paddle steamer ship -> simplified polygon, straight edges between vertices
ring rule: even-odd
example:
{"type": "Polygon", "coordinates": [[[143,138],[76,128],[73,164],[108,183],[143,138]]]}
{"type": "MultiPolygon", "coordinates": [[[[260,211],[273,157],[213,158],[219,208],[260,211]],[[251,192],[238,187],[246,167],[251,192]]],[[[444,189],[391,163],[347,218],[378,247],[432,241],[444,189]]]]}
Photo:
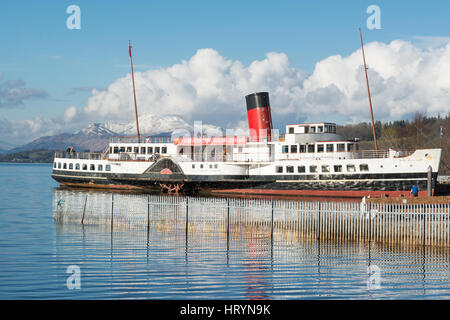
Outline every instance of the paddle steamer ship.
{"type": "Polygon", "coordinates": [[[359,151],[357,140],[346,140],[336,133],[336,124],[332,122],[288,124],[284,136],[278,136],[273,128],[268,92],[253,93],[246,96],[249,136],[192,137],[188,136],[150,137],[140,138],[131,48],[129,43],[129,51],[136,117],[137,137],[113,137],[104,153],[79,153],[70,148],[65,152],[55,152],[52,177],[62,185],[77,187],[89,187],[127,189],[161,189],[170,192],[192,192],[205,191],[221,193],[236,193],[282,195],[356,196],[407,195],[412,185],[417,184],[423,195],[431,183],[431,189],[435,189],[442,149],[424,149],[412,151],[386,150],[381,152],[377,147],[370,95],[361,34],[361,41],[372,120],[375,151],[359,151]]]}
{"type": "Polygon", "coordinates": [[[226,193],[301,195],[354,196],[407,195],[412,185],[417,184],[422,193],[426,192],[428,170],[432,171],[432,188],[435,188],[442,149],[424,149],[412,151],[389,150],[385,151],[358,151],[358,140],[345,140],[336,133],[336,124],[332,122],[288,124],[284,135],[276,137],[273,130],[268,92],[258,92],[246,96],[249,131],[249,136],[193,137],[113,137],[104,153],[80,153],[70,150],[55,153],[52,177],[61,184],[66,186],[132,189],[162,189],[171,192],[191,192],[199,190],[226,193]]]}

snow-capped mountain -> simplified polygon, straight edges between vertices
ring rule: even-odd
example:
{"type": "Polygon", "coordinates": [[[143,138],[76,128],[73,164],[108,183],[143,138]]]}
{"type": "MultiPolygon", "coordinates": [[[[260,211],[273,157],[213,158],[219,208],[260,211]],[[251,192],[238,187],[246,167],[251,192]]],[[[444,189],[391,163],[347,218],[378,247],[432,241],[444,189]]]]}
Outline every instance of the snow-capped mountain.
{"type": "Polygon", "coordinates": [[[117,134],[117,132],[115,132],[105,127],[104,124],[97,123],[93,123],[82,129],[76,132],[75,131],[75,135],[83,135],[87,137],[103,137],[108,138],[117,134]]]}
{"type": "MultiPolygon", "coordinates": [[[[189,130],[193,127],[180,117],[175,115],[161,116],[150,114],[145,114],[140,116],[139,117],[139,127],[141,135],[152,135],[157,134],[163,132],[171,132],[177,129],[185,129],[189,130]]],[[[109,121],[103,124],[104,128],[113,132],[120,135],[136,135],[136,125],[135,121],[124,123],[113,121],[109,121]]]]}
{"type": "MultiPolygon", "coordinates": [[[[103,124],[101,123],[93,123],[73,133],[64,133],[52,136],[41,137],[29,143],[14,149],[8,150],[8,153],[33,150],[63,150],[70,146],[74,147],[77,151],[102,151],[106,149],[110,136],[117,136],[136,135],[136,125],[134,121],[124,123],[113,121],[109,121],[103,124]]],[[[162,116],[147,114],[139,116],[140,135],[144,136],[155,135],[162,133],[174,132],[181,129],[193,132],[193,125],[189,125],[185,120],[176,115],[162,116]]],[[[212,125],[202,124],[202,131],[212,135],[219,135],[223,130],[219,127],[212,125]]]]}

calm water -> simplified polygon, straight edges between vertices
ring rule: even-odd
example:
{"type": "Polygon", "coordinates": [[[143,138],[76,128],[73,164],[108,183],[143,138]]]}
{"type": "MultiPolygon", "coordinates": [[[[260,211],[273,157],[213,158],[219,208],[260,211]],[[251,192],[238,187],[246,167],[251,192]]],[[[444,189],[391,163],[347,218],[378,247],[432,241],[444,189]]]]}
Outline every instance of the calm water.
{"type": "Polygon", "coordinates": [[[52,203],[53,189],[58,186],[50,177],[51,165],[38,165],[0,164],[0,178],[2,189],[0,196],[0,299],[251,299],[450,299],[450,252],[445,250],[391,248],[371,245],[319,243],[279,237],[271,241],[270,235],[252,232],[236,234],[227,242],[226,234],[190,234],[187,242],[184,232],[177,233],[116,230],[112,233],[105,226],[59,225],[53,221],[52,203]],[[68,267],[74,265],[80,267],[80,289],[69,290],[67,286],[68,267]]]}

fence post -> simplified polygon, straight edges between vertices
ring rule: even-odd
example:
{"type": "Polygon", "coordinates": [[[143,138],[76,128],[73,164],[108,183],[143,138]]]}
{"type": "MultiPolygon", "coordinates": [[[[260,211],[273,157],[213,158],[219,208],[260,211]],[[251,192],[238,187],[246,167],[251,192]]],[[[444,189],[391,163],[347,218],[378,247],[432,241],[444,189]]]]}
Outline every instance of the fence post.
{"type": "Polygon", "coordinates": [[[368,240],[370,244],[371,241],[371,229],[372,213],[372,206],[370,202],[368,207],[369,213],[369,223],[368,240]]]}
{"type": "Polygon", "coordinates": [[[148,204],[147,205],[147,228],[149,231],[150,225],[150,195],[147,195],[148,204]]]}
{"type": "Polygon", "coordinates": [[[318,201],[318,228],[317,233],[318,231],[317,238],[319,240],[320,240],[321,224],[321,203],[322,202],[318,201]]]}
{"type": "Polygon", "coordinates": [[[187,195],[186,200],[186,216],[185,220],[186,236],[188,233],[188,228],[189,212],[189,198],[187,195]]]}
{"type": "Polygon", "coordinates": [[[229,235],[230,221],[230,200],[231,199],[227,198],[227,239],[229,239],[229,235]]]}
{"type": "Polygon", "coordinates": [[[84,220],[86,207],[88,195],[86,195],[85,200],[83,211],[82,217],[81,224],[84,224],[84,220]]]}
{"type": "Polygon", "coordinates": [[[114,209],[114,193],[112,193],[111,211],[111,231],[113,227],[113,223],[114,209]]]}
{"type": "Polygon", "coordinates": [[[430,166],[428,166],[427,171],[427,194],[428,196],[432,196],[432,167],[430,166]]]}
{"type": "Polygon", "coordinates": [[[274,223],[274,200],[272,200],[272,204],[271,219],[271,238],[273,242],[274,223]]]}

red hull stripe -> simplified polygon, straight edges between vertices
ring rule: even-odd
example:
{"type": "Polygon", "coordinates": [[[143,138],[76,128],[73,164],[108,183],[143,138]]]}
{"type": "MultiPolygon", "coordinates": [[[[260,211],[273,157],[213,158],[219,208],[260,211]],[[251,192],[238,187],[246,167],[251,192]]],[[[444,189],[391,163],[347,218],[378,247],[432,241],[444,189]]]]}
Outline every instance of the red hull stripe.
{"type": "MultiPolygon", "coordinates": [[[[306,196],[329,197],[348,197],[361,198],[365,196],[376,197],[383,197],[387,196],[392,197],[408,196],[410,191],[382,191],[360,190],[356,191],[350,190],[285,190],[252,189],[227,189],[219,190],[211,190],[212,193],[224,193],[247,194],[274,195],[306,196]]],[[[419,196],[427,196],[427,191],[419,191],[419,196]]]]}

